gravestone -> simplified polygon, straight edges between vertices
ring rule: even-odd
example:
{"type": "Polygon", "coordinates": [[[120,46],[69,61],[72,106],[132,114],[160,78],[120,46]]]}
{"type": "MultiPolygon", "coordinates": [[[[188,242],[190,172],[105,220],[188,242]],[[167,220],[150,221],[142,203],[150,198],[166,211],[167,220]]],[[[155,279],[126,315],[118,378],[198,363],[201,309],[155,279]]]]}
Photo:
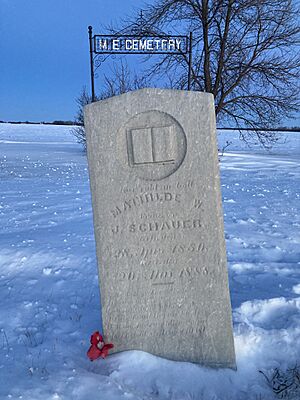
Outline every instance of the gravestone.
{"type": "Polygon", "coordinates": [[[146,351],[159,356],[174,360],[195,362],[214,367],[235,367],[230,301],[228,285],[218,164],[213,95],[205,93],[154,89],[142,89],[85,106],[85,122],[97,252],[98,261],[104,338],[115,345],[115,352],[134,349],[146,351]]]}

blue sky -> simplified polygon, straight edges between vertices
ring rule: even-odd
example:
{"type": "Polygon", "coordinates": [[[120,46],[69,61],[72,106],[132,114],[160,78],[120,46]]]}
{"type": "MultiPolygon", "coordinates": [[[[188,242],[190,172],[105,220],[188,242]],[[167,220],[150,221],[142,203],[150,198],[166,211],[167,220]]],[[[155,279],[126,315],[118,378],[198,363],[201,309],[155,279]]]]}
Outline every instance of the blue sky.
{"type": "Polygon", "coordinates": [[[75,100],[84,85],[90,90],[89,59],[89,49],[87,29],[88,25],[93,25],[95,33],[105,33],[103,26],[122,17],[143,5],[143,1],[135,0],[32,0],[0,0],[0,120],[14,120],[47,121],[62,119],[73,119],[76,112],[76,105],[75,100]]]}
{"type": "MultiPolygon", "coordinates": [[[[89,52],[87,29],[88,25],[92,25],[95,33],[105,33],[105,27],[111,22],[117,22],[121,17],[132,14],[134,10],[139,10],[146,3],[142,0],[0,0],[0,120],[44,121],[63,120],[73,120],[76,113],[76,104],[75,100],[84,86],[90,91],[89,52]]],[[[292,121],[288,121],[288,125],[300,125],[300,117],[292,121]]],[[[99,70],[100,74],[109,68],[107,63],[99,70]]],[[[99,88],[100,80],[96,81],[96,93],[99,88]]]]}

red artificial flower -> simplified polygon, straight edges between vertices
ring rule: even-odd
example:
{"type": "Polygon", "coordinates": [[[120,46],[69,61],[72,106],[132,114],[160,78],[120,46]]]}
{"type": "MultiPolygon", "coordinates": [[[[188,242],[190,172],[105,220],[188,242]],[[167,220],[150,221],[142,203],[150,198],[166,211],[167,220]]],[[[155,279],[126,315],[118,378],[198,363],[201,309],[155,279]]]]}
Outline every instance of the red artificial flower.
{"type": "Polygon", "coordinates": [[[99,331],[97,331],[92,334],[90,341],[91,345],[87,353],[88,358],[92,361],[93,361],[100,357],[104,358],[107,357],[109,350],[113,348],[115,346],[111,343],[105,344],[105,343],[102,336],[99,331]]]}

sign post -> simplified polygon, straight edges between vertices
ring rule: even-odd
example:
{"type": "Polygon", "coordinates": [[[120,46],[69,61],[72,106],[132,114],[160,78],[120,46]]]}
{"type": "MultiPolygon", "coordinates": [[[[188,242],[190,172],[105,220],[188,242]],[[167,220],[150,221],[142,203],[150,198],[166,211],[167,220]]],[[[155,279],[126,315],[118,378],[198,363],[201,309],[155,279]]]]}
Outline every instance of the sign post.
{"type": "Polygon", "coordinates": [[[92,98],[92,102],[95,102],[95,95],[94,76],[94,66],[93,47],[93,39],[92,30],[92,26],[90,26],[88,27],[89,39],[90,57],[90,61],[91,77],[91,84],[92,98]]]}
{"type": "Polygon", "coordinates": [[[90,59],[92,102],[95,102],[95,86],[94,81],[95,77],[94,62],[94,58],[98,55],[120,54],[159,55],[164,54],[184,56],[188,54],[188,85],[187,89],[190,90],[191,84],[192,62],[192,31],[189,36],[177,35],[159,35],[155,36],[131,35],[93,35],[92,26],[88,26],[89,37],[90,59]]]}
{"type": "Polygon", "coordinates": [[[190,32],[189,37],[189,52],[188,69],[188,89],[189,91],[191,86],[191,82],[192,64],[192,32],[190,32]]]}

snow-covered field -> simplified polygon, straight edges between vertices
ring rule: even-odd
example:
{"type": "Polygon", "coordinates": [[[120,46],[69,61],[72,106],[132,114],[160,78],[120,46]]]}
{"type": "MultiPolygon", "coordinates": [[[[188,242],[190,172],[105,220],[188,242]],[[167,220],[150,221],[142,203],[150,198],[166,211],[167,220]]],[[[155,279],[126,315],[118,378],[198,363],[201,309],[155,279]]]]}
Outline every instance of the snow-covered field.
{"type": "MultiPolygon", "coordinates": [[[[238,370],[213,370],[192,364],[172,362],[138,351],[125,352],[91,363],[86,356],[91,333],[101,327],[101,321],[90,193],[86,158],[67,127],[0,124],[0,240],[0,399],[47,400],[113,400],[117,399],[150,400],[265,400],[275,398],[260,370],[269,376],[276,367],[283,371],[300,363],[300,221],[299,216],[300,178],[300,134],[286,133],[279,144],[269,152],[258,147],[248,148],[237,139],[237,133],[220,132],[220,148],[227,139],[233,142],[221,159],[221,174],[230,285],[233,310],[235,342],[238,370]]],[[[299,391],[292,397],[300,399],[299,391]]]]}

